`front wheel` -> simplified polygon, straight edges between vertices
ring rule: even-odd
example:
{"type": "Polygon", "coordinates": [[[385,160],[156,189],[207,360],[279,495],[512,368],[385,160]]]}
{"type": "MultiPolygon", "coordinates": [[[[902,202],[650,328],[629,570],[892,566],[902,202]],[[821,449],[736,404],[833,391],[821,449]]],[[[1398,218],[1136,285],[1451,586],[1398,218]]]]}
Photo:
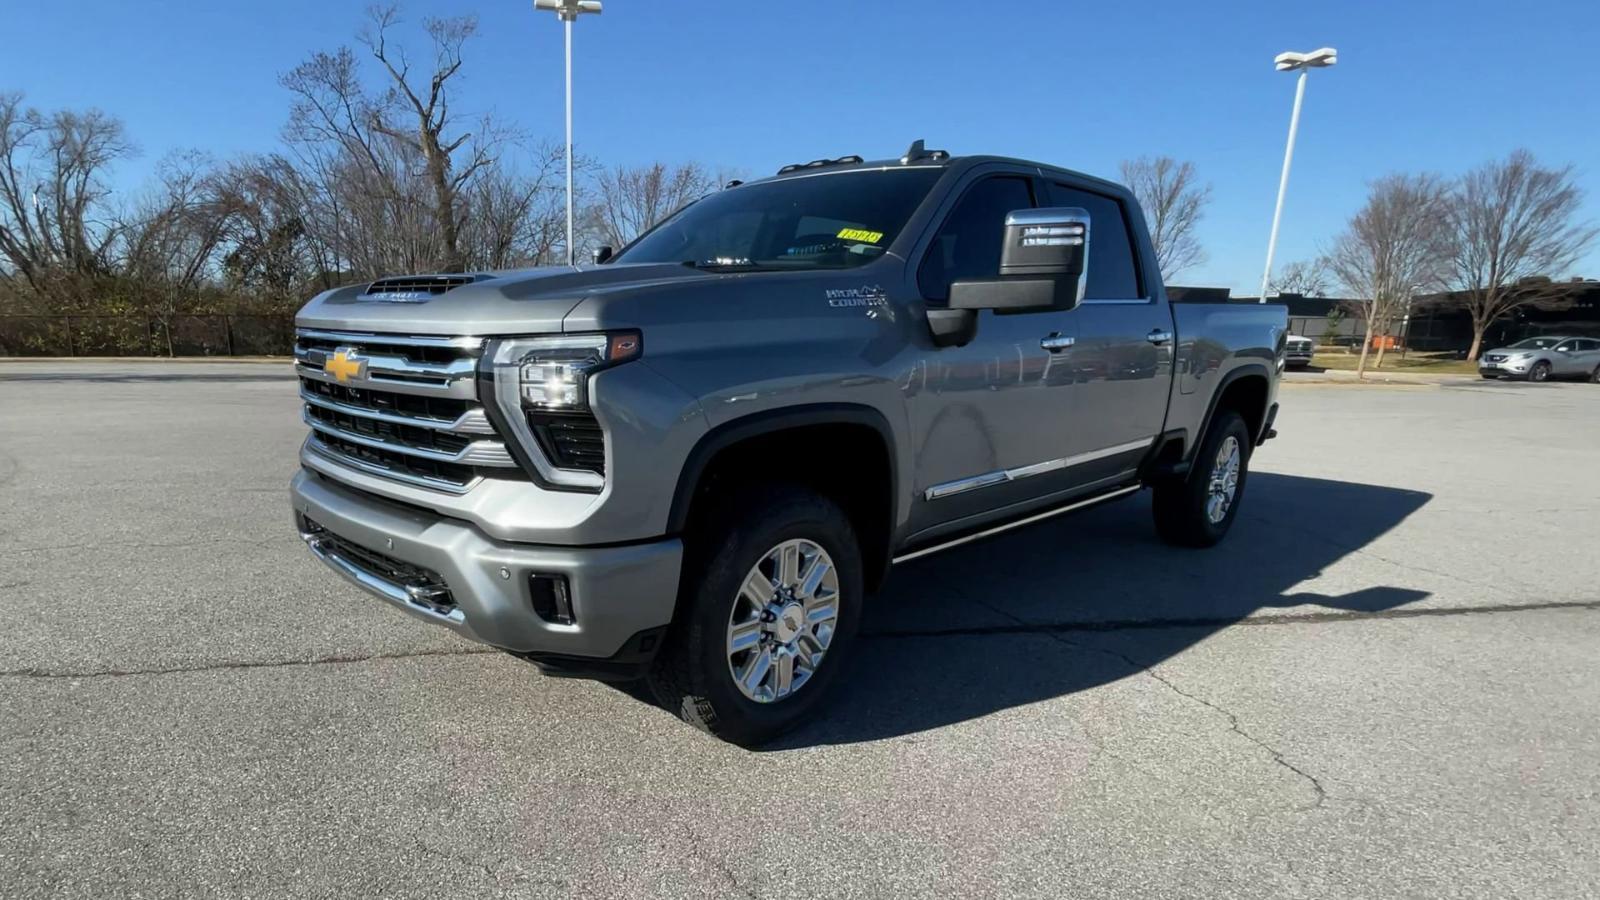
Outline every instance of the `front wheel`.
{"type": "Polygon", "coordinates": [[[1209,547],[1220,541],[1227,533],[1237,515],[1247,479],[1251,445],[1249,429],[1238,412],[1226,411],[1218,414],[1197,453],[1187,477],[1159,482],[1155,485],[1153,510],[1156,528],[1163,540],[1176,545],[1194,547],[1209,547]]]}
{"type": "Polygon", "coordinates": [[[829,685],[842,667],[861,616],[864,588],[859,547],[849,519],[833,501],[794,486],[743,491],[708,519],[715,523],[694,535],[699,562],[686,569],[679,605],[679,622],[648,677],[657,701],[687,722],[731,742],[747,746],[764,743],[820,713],[829,685]]]}
{"type": "Polygon", "coordinates": [[[1527,377],[1530,382],[1545,382],[1550,379],[1552,370],[1549,362],[1544,361],[1540,361],[1533,366],[1527,377]]]}

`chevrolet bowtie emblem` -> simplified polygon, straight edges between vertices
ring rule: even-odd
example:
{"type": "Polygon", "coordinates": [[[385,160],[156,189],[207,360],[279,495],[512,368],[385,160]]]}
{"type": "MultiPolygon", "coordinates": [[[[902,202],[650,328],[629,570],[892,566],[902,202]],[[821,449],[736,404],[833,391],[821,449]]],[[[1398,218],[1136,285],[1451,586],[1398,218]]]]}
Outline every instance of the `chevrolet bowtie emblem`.
{"type": "Polygon", "coordinates": [[[323,368],[325,372],[334,376],[338,382],[343,383],[347,382],[352,378],[364,378],[367,360],[358,357],[355,350],[347,348],[341,348],[325,358],[323,368]]]}

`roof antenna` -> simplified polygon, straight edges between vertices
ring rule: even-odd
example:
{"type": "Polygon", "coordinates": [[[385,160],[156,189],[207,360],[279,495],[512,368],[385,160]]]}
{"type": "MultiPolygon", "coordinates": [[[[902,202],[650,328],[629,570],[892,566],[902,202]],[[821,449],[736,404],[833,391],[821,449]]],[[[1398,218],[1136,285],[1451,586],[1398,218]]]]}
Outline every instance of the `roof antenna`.
{"type": "Polygon", "coordinates": [[[948,152],[943,150],[926,150],[924,140],[918,139],[912,143],[910,147],[900,159],[901,164],[906,165],[923,159],[944,160],[949,158],[948,152]]]}

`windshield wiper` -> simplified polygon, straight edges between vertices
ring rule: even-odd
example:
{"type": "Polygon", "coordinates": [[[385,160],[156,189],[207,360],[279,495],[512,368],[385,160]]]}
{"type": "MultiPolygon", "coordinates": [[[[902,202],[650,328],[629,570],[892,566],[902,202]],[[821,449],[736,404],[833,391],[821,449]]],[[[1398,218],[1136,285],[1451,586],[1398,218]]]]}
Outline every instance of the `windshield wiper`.
{"type": "Polygon", "coordinates": [[[704,270],[729,271],[762,271],[771,268],[745,259],[720,257],[702,260],[685,260],[680,264],[689,267],[704,270]]]}

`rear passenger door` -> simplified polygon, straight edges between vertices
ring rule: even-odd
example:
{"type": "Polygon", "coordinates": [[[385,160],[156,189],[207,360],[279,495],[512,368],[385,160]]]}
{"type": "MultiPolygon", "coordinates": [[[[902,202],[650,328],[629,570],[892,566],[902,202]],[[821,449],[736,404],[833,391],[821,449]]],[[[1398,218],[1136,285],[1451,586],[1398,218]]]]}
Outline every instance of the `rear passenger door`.
{"type": "Polygon", "coordinates": [[[1066,181],[1050,181],[1053,206],[1086,208],[1091,219],[1084,299],[1076,310],[1076,341],[1068,360],[1079,383],[1074,393],[1074,421],[1078,424],[1071,450],[1082,482],[1112,477],[1135,467],[1163,427],[1168,404],[1175,348],[1172,316],[1164,297],[1142,278],[1139,254],[1129,226],[1130,218],[1119,199],[1066,181]]]}
{"type": "Polygon", "coordinates": [[[1585,338],[1580,340],[1580,351],[1579,355],[1583,365],[1581,373],[1589,375],[1600,382],[1600,339],[1585,338]]]}
{"type": "Polygon", "coordinates": [[[1561,342],[1554,348],[1555,374],[1563,376],[1585,375],[1593,371],[1595,365],[1594,358],[1596,354],[1590,351],[1594,343],[1585,339],[1568,339],[1561,342]]]}

